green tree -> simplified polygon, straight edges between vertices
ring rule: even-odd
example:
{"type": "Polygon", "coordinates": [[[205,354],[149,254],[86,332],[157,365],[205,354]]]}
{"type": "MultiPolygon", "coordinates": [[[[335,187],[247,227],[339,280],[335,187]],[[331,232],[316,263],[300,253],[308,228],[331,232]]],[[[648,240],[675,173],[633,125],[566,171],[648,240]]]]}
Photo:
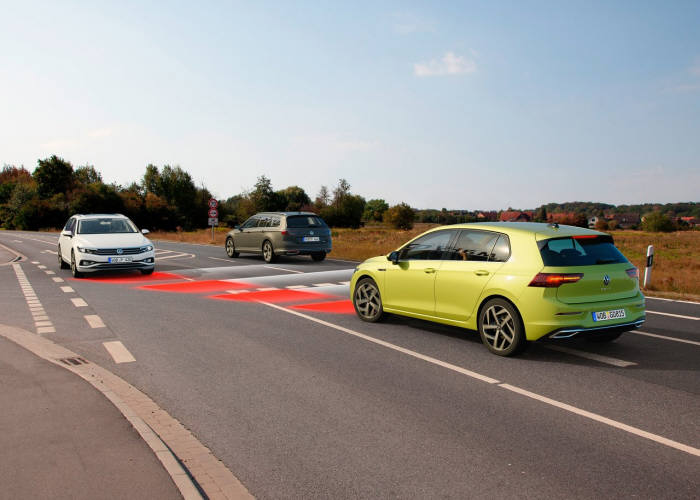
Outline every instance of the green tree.
{"type": "Polygon", "coordinates": [[[327,207],[330,203],[330,195],[327,187],[324,184],[320,189],[315,199],[314,204],[317,210],[321,210],[323,208],[327,207]]]}
{"type": "Polygon", "coordinates": [[[671,232],[676,230],[676,227],[673,221],[666,215],[659,211],[655,211],[646,215],[642,224],[642,228],[644,231],[655,232],[671,232]]]}
{"type": "Polygon", "coordinates": [[[367,202],[364,210],[363,219],[367,221],[375,221],[379,222],[382,221],[383,215],[390,206],[382,199],[372,199],[367,202]]]}
{"type": "Polygon", "coordinates": [[[259,176],[253,190],[250,192],[249,196],[255,208],[255,212],[273,211],[277,210],[279,203],[278,198],[272,188],[272,185],[270,179],[264,175],[259,176]]]}
{"type": "Polygon", "coordinates": [[[77,168],[74,173],[74,178],[77,183],[82,185],[95,184],[99,184],[103,183],[102,177],[100,173],[96,170],[94,166],[90,165],[86,165],[77,168]]]}
{"type": "Polygon", "coordinates": [[[304,189],[298,186],[290,186],[275,193],[277,200],[279,203],[279,210],[292,211],[300,211],[305,206],[310,204],[311,200],[304,190],[304,189]]]}
{"type": "Polygon", "coordinates": [[[536,211],[534,217],[534,221],[539,222],[547,222],[547,216],[548,218],[547,210],[545,205],[541,205],[536,211]]]}
{"type": "Polygon", "coordinates": [[[54,155],[47,159],[38,160],[38,166],[32,174],[37,184],[37,192],[41,198],[49,198],[58,193],[68,193],[72,186],[74,181],[74,173],[72,165],[68,162],[54,155]]]}
{"type": "Polygon", "coordinates": [[[408,230],[413,228],[415,216],[415,210],[405,203],[403,202],[399,204],[391,207],[384,213],[384,220],[395,228],[408,230]]]}

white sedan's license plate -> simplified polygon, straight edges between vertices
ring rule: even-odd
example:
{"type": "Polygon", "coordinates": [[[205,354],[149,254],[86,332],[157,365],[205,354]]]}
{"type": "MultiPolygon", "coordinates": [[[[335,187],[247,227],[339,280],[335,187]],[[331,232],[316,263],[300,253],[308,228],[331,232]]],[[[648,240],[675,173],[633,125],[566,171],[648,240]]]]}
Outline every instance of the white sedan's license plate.
{"type": "Polygon", "coordinates": [[[618,319],[623,319],[627,316],[624,309],[617,309],[614,310],[595,312],[592,313],[593,321],[597,322],[618,319]]]}
{"type": "Polygon", "coordinates": [[[132,258],[130,257],[110,257],[109,259],[109,263],[127,263],[132,262],[132,258]]]}
{"type": "Polygon", "coordinates": [[[320,241],[320,237],[314,236],[312,237],[303,237],[303,241],[306,242],[318,242],[320,241]]]}

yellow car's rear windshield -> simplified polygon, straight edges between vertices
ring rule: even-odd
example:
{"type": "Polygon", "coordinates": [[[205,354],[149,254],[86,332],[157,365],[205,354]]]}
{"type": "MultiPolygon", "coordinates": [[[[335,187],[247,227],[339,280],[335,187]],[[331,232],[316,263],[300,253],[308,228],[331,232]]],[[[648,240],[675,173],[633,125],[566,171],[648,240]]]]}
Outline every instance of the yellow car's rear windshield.
{"type": "Polygon", "coordinates": [[[538,241],[538,244],[544,265],[554,267],[601,265],[629,262],[615,246],[612,237],[603,235],[579,235],[568,237],[555,238],[538,241]]]}

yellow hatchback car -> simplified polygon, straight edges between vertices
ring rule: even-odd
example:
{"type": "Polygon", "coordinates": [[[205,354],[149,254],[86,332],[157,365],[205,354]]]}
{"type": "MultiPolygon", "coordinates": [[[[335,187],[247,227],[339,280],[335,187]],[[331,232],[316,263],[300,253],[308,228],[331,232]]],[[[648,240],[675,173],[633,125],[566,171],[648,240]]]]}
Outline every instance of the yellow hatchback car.
{"type": "Polygon", "coordinates": [[[388,255],[368,259],[357,267],[350,283],[350,293],[357,315],[364,321],[377,322],[388,312],[465,328],[478,331],[485,346],[493,353],[504,356],[517,355],[529,342],[544,338],[563,338],[581,334],[593,341],[612,341],[624,332],[640,327],[645,319],[645,300],[640,290],[638,271],[615,246],[609,234],[578,227],[540,223],[506,223],[497,222],[443,226],[429,230],[388,255]]]}

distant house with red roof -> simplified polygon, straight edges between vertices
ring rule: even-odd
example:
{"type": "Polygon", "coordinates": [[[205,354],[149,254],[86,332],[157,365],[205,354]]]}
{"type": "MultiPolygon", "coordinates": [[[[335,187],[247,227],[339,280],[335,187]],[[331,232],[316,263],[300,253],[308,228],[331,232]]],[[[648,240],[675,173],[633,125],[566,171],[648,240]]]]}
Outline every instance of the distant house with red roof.
{"type": "Polygon", "coordinates": [[[504,211],[500,213],[498,220],[502,222],[528,222],[532,221],[534,217],[534,213],[531,211],[504,211]]]}
{"type": "Polygon", "coordinates": [[[685,223],[689,225],[688,226],[692,228],[697,227],[700,223],[700,219],[699,219],[695,217],[680,217],[680,220],[685,223]]]}
{"type": "Polygon", "coordinates": [[[498,212],[496,211],[482,211],[477,213],[476,217],[480,222],[487,221],[495,221],[499,220],[498,212]]]}

